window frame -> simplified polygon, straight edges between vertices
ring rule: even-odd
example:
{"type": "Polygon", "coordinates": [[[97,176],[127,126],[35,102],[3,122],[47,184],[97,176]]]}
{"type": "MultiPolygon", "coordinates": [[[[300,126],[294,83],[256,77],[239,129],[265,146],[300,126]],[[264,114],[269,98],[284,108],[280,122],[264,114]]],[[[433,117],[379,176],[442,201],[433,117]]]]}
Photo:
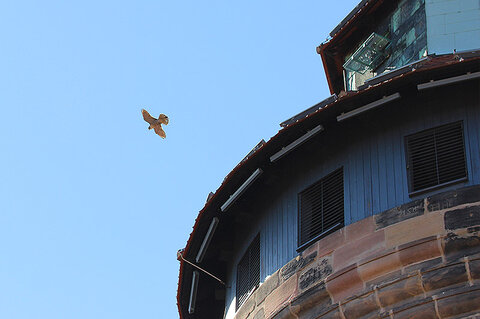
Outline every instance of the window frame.
{"type": "Polygon", "coordinates": [[[458,183],[468,181],[468,164],[466,151],[465,130],[463,120],[461,120],[439,125],[404,136],[404,144],[408,190],[409,197],[413,197],[417,195],[425,193],[452,185],[458,183]],[[437,147],[438,145],[435,134],[442,129],[455,126],[458,125],[461,133],[462,148],[462,152],[464,167],[464,176],[433,185],[418,189],[414,189],[414,173],[412,167],[411,150],[409,142],[412,138],[416,137],[420,138],[422,135],[427,136],[429,132],[432,132],[434,140],[436,180],[440,180],[440,175],[438,167],[438,154],[437,147]]]}
{"type": "Polygon", "coordinates": [[[236,287],[235,292],[236,302],[235,311],[238,311],[245,302],[256,289],[260,285],[261,269],[261,250],[260,233],[258,233],[250,243],[248,247],[242,256],[237,264],[236,271],[236,287]],[[247,287],[246,291],[239,291],[241,271],[240,266],[243,261],[248,257],[248,279],[247,287]],[[253,261],[256,264],[252,265],[252,257],[258,257],[258,259],[253,261]],[[251,278],[252,275],[259,276],[255,278],[251,278]],[[252,270],[252,266],[258,267],[252,270]]]}
{"type": "MultiPolygon", "coordinates": [[[[301,252],[313,243],[321,238],[326,236],[331,233],[345,226],[345,197],[344,174],[344,167],[342,166],[338,168],[325,175],[320,179],[314,183],[305,188],[300,192],[298,194],[298,209],[297,218],[298,230],[297,247],[296,251],[301,252]],[[339,173],[340,170],[341,182],[341,188],[342,190],[341,201],[339,200],[337,204],[341,206],[341,214],[343,218],[341,222],[337,222],[322,228],[320,232],[310,237],[304,241],[302,241],[302,195],[307,191],[326,181],[330,178],[339,173]]],[[[318,196],[322,196],[322,204],[323,206],[323,188],[322,193],[318,196]]],[[[321,214],[325,214],[323,207],[322,207],[321,214]]],[[[311,212],[311,214],[317,214],[320,212],[311,212]]],[[[340,181],[335,181],[336,184],[340,181]]]]}

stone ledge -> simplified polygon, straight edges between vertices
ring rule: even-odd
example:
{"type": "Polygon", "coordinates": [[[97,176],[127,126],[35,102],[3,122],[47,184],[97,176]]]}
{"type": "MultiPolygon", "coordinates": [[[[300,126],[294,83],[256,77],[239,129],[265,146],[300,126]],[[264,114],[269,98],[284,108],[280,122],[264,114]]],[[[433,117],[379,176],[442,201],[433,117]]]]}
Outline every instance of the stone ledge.
{"type": "Polygon", "coordinates": [[[427,298],[415,301],[414,301],[397,308],[392,309],[391,313],[395,319],[403,318],[434,319],[438,319],[435,307],[435,300],[430,298],[427,298]]]}
{"type": "Polygon", "coordinates": [[[437,298],[437,303],[438,311],[442,318],[450,318],[454,316],[461,315],[468,315],[480,312],[480,286],[475,286],[448,292],[437,298]]]}
{"type": "Polygon", "coordinates": [[[480,225],[480,206],[468,206],[461,208],[452,210],[445,212],[444,218],[445,220],[445,228],[448,230],[454,230],[464,228],[469,228],[473,226],[477,226],[480,225]]]}
{"type": "Polygon", "coordinates": [[[267,279],[247,300],[235,317],[239,319],[252,319],[337,318],[341,319],[364,318],[437,318],[437,311],[442,317],[469,316],[473,317],[480,312],[480,302],[472,303],[471,299],[480,300],[480,225],[480,201],[471,202],[479,196],[480,186],[466,188],[464,196],[461,189],[451,192],[456,198],[441,204],[434,204],[449,198],[443,194],[416,201],[388,211],[381,217],[369,217],[355,224],[347,226],[318,241],[267,279]],[[381,219],[390,214],[396,216],[391,220],[381,219]],[[451,207],[451,202],[460,205],[451,207]]]}
{"type": "Polygon", "coordinates": [[[474,233],[473,234],[463,235],[461,236],[455,233],[450,233],[442,239],[442,245],[445,255],[446,259],[449,261],[458,260],[468,256],[480,253],[480,237],[474,233]]]}
{"type": "Polygon", "coordinates": [[[288,279],[293,275],[315,260],[317,256],[317,251],[313,251],[313,252],[309,254],[304,257],[305,254],[298,256],[294,259],[289,262],[284,266],[280,269],[280,276],[283,282],[284,281],[288,279]]]}
{"type": "Polygon", "coordinates": [[[406,266],[419,262],[432,259],[437,257],[442,256],[441,244],[436,236],[431,236],[410,243],[398,246],[397,250],[398,248],[401,263],[406,266]]]}
{"type": "Polygon", "coordinates": [[[464,263],[456,263],[437,268],[433,270],[423,273],[421,278],[423,285],[424,289],[428,292],[434,292],[445,288],[449,288],[457,286],[463,286],[467,285],[469,281],[466,268],[464,263]]]}
{"type": "Polygon", "coordinates": [[[421,280],[420,276],[416,275],[413,276],[409,276],[388,284],[378,287],[377,292],[378,299],[382,308],[389,309],[393,307],[398,306],[406,302],[414,300],[419,299],[423,297],[424,291],[421,280]]]}
{"type": "Polygon", "coordinates": [[[235,316],[236,319],[244,318],[248,318],[251,313],[253,313],[256,308],[255,298],[253,296],[253,294],[249,296],[241,306],[237,312],[235,316]]]}
{"type": "Polygon", "coordinates": [[[346,318],[361,318],[365,316],[369,315],[369,317],[379,317],[381,309],[376,299],[375,292],[373,291],[368,293],[344,303],[342,306],[343,312],[346,318]]]}
{"type": "Polygon", "coordinates": [[[335,303],[339,302],[364,290],[364,283],[359,275],[357,267],[355,265],[346,270],[342,270],[340,274],[333,274],[326,279],[327,291],[331,294],[332,298],[335,303]]]}
{"type": "Polygon", "coordinates": [[[383,230],[379,230],[374,232],[367,236],[355,241],[347,243],[339,248],[333,252],[333,260],[334,270],[337,270],[349,265],[350,264],[355,263],[366,258],[373,253],[377,253],[385,249],[385,234],[383,230]]]}
{"type": "Polygon", "coordinates": [[[265,312],[265,316],[268,318],[272,317],[287,305],[289,304],[291,299],[297,294],[298,278],[298,273],[292,276],[282,284],[272,291],[272,293],[265,298],[265,304],[264,308],[265,312]]]}
{"type": "Polygon", "coordinates": [[[290,307],[290,312],[298,316],[306,316],[310,315],[312,317],[318,316],[331,311],[339,306],[333,304],[329,294],[324,283],[321,283],[307,290],[300,294],[291,302],[290,307]]]}
{"type": "Polygon", "coordinates": [[[473,186],[466,187],[456,190],[442,193],[430,196],[425,199],[427,212],[432,212],[446,209],[470,203],[480,202],[480,185],[475,185],[473,186]]]}
{"type": "Polygon", "coordinates": [[[404,221],[385,228],[386,246],[388,248],[404,245],[421,239],[446,233],[444,225],[443,213],[433,213],[435,214],[422,215],[415,218],[411,218],[404,221]]]}
{"type": "Polygon", "coordinates": [[[324,257],[320,258],[314,263],[305,268],[303,271],[299,273],[299,290],[304,290],[312,286],[318,282],[323,280],[333,272],[331,257],[324,257]]]}
{"type": "Polygon", "coordinates": [[[255,301],[257,305],[261,304],[270,293],[279,286],[279,273],[277,270],[272,276],[268,277],[265,281],[257,290],[255,294],[255,301]]]}
{"type": "Polygon", "coordinates": [[[400,268],[402,265],[400,258],[400,254],[396,251],[394,251],[382,255],[382,256],[372,259],[358,266],[360,276],[364,282],[370,281],[375,278],[377,278],[392,272],[400,268]]]}
{"type": "Polygon", "coordinates": [[[417,200],[388,210],[374,216],[377,230],[390,226],[403,221],[409,219],[420,216],[424,214],[424,199],[420,200],[417,200]]]}

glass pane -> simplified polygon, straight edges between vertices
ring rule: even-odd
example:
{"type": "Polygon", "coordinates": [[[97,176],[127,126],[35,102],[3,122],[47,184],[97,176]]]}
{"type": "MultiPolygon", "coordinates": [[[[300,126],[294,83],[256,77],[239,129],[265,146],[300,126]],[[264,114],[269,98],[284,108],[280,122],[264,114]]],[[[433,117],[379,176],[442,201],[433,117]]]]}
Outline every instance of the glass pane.
{"type": "Polygon", "coordinates": [[[373,32],[367,39],[344,64],[343,67],[347,70],[364,74],[368,70],[373,70],[384,60],[385,56],[384,52],[387,47],[389,43],[388,39],[373,32]]]}
{"type": "Polygon", "coordinates": [[[344,66],[345,69],[350,71],[362,73],[362,74],[366,72],[368,68],[368,66],[357,61],[352,59],[351,59],[345,63],[344,66]]]}

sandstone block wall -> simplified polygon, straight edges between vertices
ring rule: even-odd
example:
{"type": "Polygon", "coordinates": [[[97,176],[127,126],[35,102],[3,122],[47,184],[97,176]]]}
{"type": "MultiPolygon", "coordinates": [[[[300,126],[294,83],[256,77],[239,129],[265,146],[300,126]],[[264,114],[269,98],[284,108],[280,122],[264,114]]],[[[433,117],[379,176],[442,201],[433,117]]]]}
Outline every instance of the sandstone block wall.
{"type": "Polygon", "coordinates": [[[249,297],[236,314],[235,319],[337,318],[341,319],[362,318],[480,318],[480,186],[473,186],[428,197],[391,209],[348,226],[315,243],[268,278],[249,297]]]}

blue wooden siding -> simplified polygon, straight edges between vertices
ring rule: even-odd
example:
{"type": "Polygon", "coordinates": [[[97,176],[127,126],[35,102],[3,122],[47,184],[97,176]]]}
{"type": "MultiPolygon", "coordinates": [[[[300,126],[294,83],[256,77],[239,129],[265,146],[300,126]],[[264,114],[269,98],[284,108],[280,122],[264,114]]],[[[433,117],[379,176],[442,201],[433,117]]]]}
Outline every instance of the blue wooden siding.
{"type": "Polygon", "coordinates": [[[326,149],[321,147],[327,130],[321,134],[303,150],[301,156],[289,157],[279,163],[281,172],[280,181],[266,194],[258,194],[257,214],[259,223],[252,226],[243,239],[239,239],[238,249],[230,267],[231,271],[228,279],[227,304],[235,299],[235,274],[236,266],[244,251],[256,234],[260,231],[261,253],[261,281],[297,256],[297,197],[299,192],[334,170],[343,166],[344,172],[345,224],[350,224],[417,198],[409,197],[404,140],[405,136],[425,129],[460,120],[464,123],[465,144],[468,169],[468,181],[438,190],[438,192],[458,187],[480,183],[480,94],[467,99],[462,99],[461,103],[447,89],[447,92],[429,96],[410,104],[405,100],[399,106],[379,111],[376,115],[347,122],[338,128],[343,132],[338,134],[340,140],[335,140],[334,147],[326,149]]]}
{"type": "Polygon", "coordinates": [[[472,102],[471,107],[466,108],[464,117],[465,116],[466,120],[464,124],[465,135],[469,137],[466,139],[467,147],[467,160],[469,172],[469,177],[478,184],[480,180],[480,84],[473,88],[478,93],[472,102]]]}

